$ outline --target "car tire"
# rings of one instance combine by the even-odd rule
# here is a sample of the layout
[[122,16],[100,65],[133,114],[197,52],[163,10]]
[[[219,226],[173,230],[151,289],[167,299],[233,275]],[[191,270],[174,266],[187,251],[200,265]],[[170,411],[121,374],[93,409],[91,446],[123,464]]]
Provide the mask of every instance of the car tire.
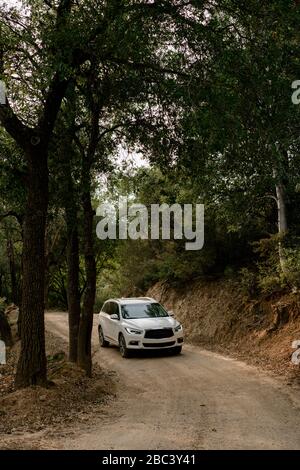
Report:
[[109,346],[109,342],[105,340],[102,328],[101,326],[98,327],[98,331],[100,347],[107,347]]
[[130,356],[130,352],[126,345],[126,342],[123,334],[121,333],[119,336],[119,347],[120,353],[123,358],[129,358]]
[[181,354],[182,350],[182,346],[175,346],[173,350],[173,354],[176,355],[177,355]]

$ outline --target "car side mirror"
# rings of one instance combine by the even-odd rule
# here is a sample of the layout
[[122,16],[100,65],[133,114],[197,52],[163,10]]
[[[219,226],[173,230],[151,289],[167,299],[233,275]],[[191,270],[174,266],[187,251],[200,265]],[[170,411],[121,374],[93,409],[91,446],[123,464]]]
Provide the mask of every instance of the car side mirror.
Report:
[[168,312],[169,316],[174,317],[175,315],[173,311],[171,310],[169,311]]
[[110,317],[110,319],[115,320],[119,320],[119,318],[117,314],[112,314]]

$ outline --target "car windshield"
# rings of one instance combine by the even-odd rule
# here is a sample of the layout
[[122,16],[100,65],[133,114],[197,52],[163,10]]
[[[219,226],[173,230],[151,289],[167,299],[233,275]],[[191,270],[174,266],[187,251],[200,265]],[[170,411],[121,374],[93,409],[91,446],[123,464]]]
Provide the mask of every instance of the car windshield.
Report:
[[158,303],[140,303],[136,304],[132,304],[122,305],[121,308],[123,318],[128,319],[153,318],[160,317],[167,317],[169,316],[165,309]]

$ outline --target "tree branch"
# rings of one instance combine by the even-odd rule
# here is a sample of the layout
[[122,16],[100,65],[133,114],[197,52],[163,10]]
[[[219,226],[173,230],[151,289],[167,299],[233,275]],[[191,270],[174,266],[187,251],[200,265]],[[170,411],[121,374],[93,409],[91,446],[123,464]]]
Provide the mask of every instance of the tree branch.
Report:
[[25,150],[28,148],[33,131],[32,129],[24,125],[21,121],[16,115],[13,111],[9,104],[6,98],[6,105],[0,105],[0,122],[5,129],[16,142]]
[[172,69],[167,67],[163,67],[158,64],[150,63],[134,62],[136,61],[127,60],[115,57],[107,57],[106,59],[111,62],[115,63],[119,65],[124,65],[128,66],[133,69],[138,70],[151,70],[164,74],[171,74],[179,76],[185,78],[190,78],[189,75],[179,70]]
[[48,92],[47,95],[44,108],[44,111],[39,121],[38,126],[45,143],[48,144],[50,136],[52,133],[60,107],[70,81],[69,79],[65,79],[61,80],[58,72],[56,72],[53,79]]

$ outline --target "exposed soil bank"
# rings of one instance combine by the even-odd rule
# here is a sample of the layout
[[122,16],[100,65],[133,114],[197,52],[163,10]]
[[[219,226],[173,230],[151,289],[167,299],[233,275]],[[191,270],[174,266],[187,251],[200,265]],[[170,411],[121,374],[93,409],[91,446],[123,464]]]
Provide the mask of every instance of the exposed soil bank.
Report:
[[149,290],[147,294],[162,302],[167,308],[174,311],[177,318],[183,323],[187,340],[192,343],[220,352],[229,354],[235,357],[241,358],[247,362],[264,368],[285,376],[290,380],[300,382],[300,366],[293,365],[291,361],[292,350],[292,342],[300,339],[300,295],[296,294],[251,300],[246,300],[238,290],[238,286],[231,281],[218,281],[204,282],[198,281],[176,288],[163,283],[158,283]]

